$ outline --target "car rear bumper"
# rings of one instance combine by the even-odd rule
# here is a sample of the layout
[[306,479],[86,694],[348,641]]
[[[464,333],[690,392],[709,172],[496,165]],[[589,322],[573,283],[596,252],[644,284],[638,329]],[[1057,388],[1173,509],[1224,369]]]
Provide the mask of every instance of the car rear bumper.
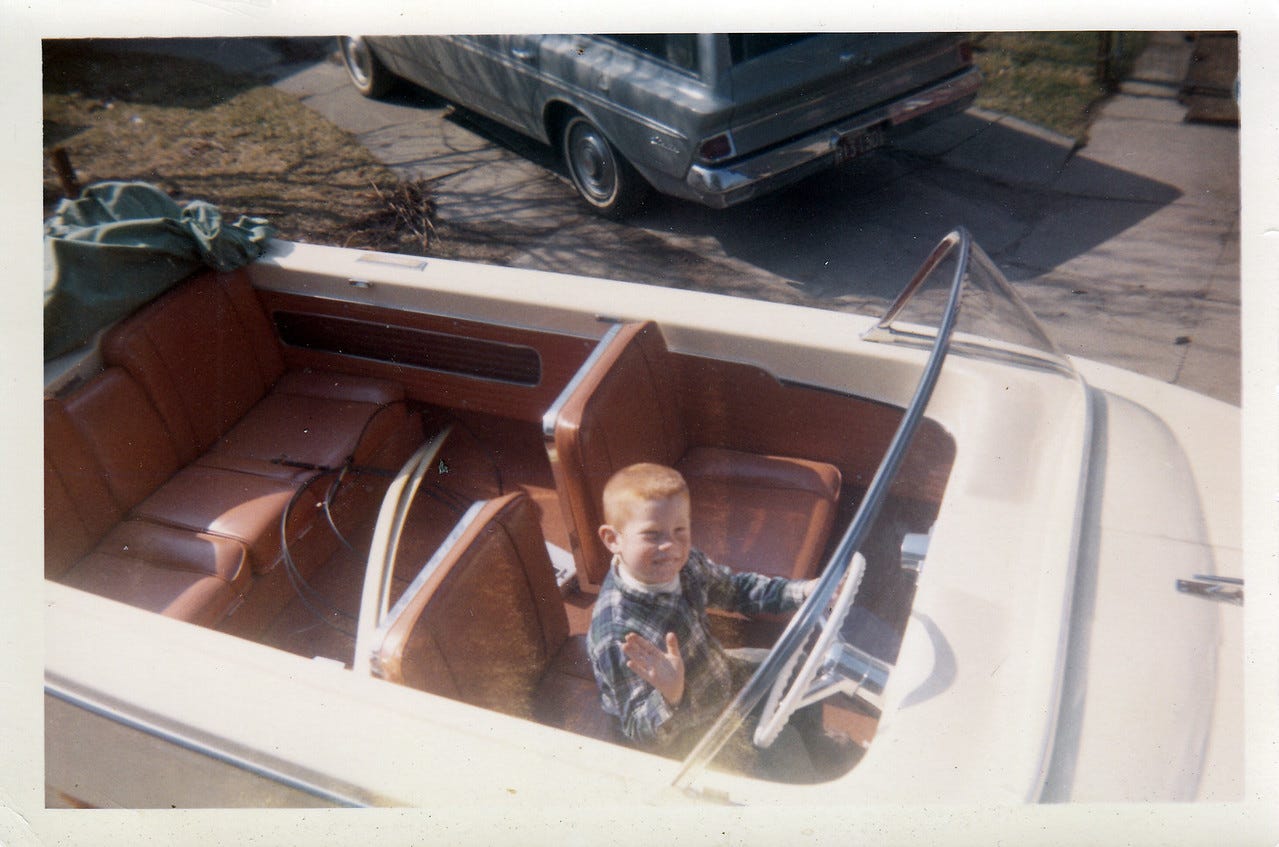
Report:
[[[893,101],[888,102],[767,150],[718,166],[694,164],[685,178],[685,187],[695,199],[711,207],[724,208],[776,189],[859,154],[862,139],[888,140],[965,109],[971,104],[981,83],[981,72],[974,66],[945,81]],[[840,148],[851,148],[855,151],[849,154]]]

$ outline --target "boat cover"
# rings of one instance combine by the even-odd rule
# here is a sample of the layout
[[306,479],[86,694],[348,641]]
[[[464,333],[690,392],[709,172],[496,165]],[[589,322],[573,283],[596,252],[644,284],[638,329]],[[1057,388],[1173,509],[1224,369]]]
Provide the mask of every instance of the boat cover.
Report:
[[225,272],[245,265],[262,254],[275,231],[264,219],[242,216],[233,224],[225,223],[217,207],[200,200],[181,205],[154,186],[138,182],[100,182],[86,188],[78,199],[63,201],[45,224],[44,361],[74,350],[91,339],[98,330],[128,314],[205,265]]

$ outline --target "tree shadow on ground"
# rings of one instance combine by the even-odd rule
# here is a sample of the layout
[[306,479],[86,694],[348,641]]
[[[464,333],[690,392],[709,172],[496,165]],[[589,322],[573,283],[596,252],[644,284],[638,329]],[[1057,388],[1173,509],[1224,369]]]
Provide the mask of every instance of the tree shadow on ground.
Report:
[[[728,258],[784,280],[802,302],[839,307],[843,303],[888,302],[940,238],[957,226],[967,227],[1012,280],[1034,278],[1086,253],[1178,199],[1180,193],[1175,187],[1087,159],[1086,153],[1020,124],[964,113],[901,143],[827,172],[723,211],[655,194],[640,213],[623,224],[600,222],[588,230],[635,226],[654,236],[715,243]],[[561,179],[561,189],[530,198],[524,191],[492,192],[461,199],[457,205],[476,204],[470,219],[518,219],[533,204],[547,204],[545,220],[579,226],[560,203],[578,205],[555,150],[463,108],[455,108],[448,118],[503,151],[524,158]],[[616,237],[584,237],[578,244],[580,267],[598,268],[643,269],[644,257],[627,258],[627,242],[649,251],[652,240]],[[1049,229],[1053,238],[1031,237]]]
[[[634,222],[647,228],[711,238],[730,256],[785,279],[815,297],[824,299],[854,294],[882,299],[891,298],[941,237],[957,226],[966,227],[1013,280],[1037,276],[1103,244],[1180,197],[1180,192],[1172,186],[1092,161],[1055,141],[1018,128],[962,114],[938,129],[957,141],[943,147],[921,141],[876,152],[845,167],[821,173],[775,193],[720,211],[676,201],[660,201]],[[1030,238],[1047,226],[1054,230],[1055,238]],[[980,149],[999,151],[983,161]]]

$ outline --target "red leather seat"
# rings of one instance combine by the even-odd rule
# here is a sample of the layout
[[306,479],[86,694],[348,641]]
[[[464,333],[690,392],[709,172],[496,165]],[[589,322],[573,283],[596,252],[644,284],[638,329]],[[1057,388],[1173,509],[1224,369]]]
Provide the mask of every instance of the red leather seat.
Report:
[[611,718],[604,712],[586,654],[583,636],[571,636],[563,601],[541,531],[536,504],[521,491],[486,502],[449,548],[441,552],[434,567],[418,591],[405,600],[403,610],[388,627],[374,664],[383,678],[415,688],[558,727],[611,740],[619,738]]
[[[103,339],[104,371],[60,397],[46,400],[46,575],[145,608],[202,623],[215,623],[244,598],[252,572],[267,573],[280,561],[285,543],[303,542],[313,555],[299,564],[306,570],[337,543],[330,533],[309,531],[319,523],[314,506],[322,495],[316,467],[341,467],[346,461],[396,468],[421,439],[420,421],[407,413],[402,385],[378,379],[307,371],[286,371],[281,347],[244,273],[204,273],[193,277],[113,327]],[[377,486],[347,485],[334,509],[339,515],[374,507]],[[282,538],[282,517],[291,502],[296,504]]]
[[830,463],[738,450],[729,445],[695,443],[684,417],[675,369],[659,328],[653,322],[625,324],[585,372],[559,410],[548,447],[563,510],[571,524],[571,543],[584,584],[600,585],[611,561],[596,532],[602,521],[602,489],[612,473],[640,461],[663,463],[681,471],[691,490],[693,543],[714,560],[738,570],[798,578],[815,576],[833,524],[841,481],[840,471]]
[[[299,465],[336,466],[352,456],[358,461],[371,461],[381,447],[414,429],[405,410],[403,387],[395,382],[365,377],[286,370],[280,345],[243,271],[227,274],[205,273],[183,283],[111,329],[102,339],[105,362],[125,369],[142,388],[169,432],[181,466],[192,462],[294,481],[310,473]],[[420,426],[413,433],[413,440],[421,441]]]
[[250,565],[245,547],[237,540],[181,530],[141,520],[128,520],[109,489],[107,478],[60,403],[51,399],[45,402],[45,577],[126,603],[190,622],[212,626],[239,605],[250,582]]
[[249,550],[256,571],[268,570],[280,556],[280,519],[297,486],[292,481],[193,464],[182,467],[172,436],[138,385],[121,368],[109,368],[61,400],[67,422],[87,450],[86,469],[100,476],[117,512],[123,516],[238,540]]
[[65,584],[168,616],[207,626],[214,626],[238,605],[249,585],[249,569],[243,547],[236,541],[204,533],[196,533],[141,521],[125,521],[117,526],[95,549],[76,563],[60,580]]

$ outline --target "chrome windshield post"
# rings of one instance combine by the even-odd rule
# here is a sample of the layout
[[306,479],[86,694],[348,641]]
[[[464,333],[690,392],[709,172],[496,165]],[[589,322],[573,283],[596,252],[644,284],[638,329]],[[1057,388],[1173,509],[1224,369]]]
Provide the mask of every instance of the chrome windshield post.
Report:
[[[965,229],[958,228],[947,235],[933,251],[907,287],[907,291],[914,291],[953,252],[956,256],[955,269],[950,282],[947,302],[930,352],[910,402],[863,499],[811,595],[791,619],[773,649],[684,761],[672,784],[678,791],[692,791],[694,782],[728,740],[743,724],[752,710],[756,708],[777,677],[801,649],[831,603],[861,544],[880,511],[941,373],[958,316],[972,245],[971,237]],[[889,311],[900,308],[900,300]]]

